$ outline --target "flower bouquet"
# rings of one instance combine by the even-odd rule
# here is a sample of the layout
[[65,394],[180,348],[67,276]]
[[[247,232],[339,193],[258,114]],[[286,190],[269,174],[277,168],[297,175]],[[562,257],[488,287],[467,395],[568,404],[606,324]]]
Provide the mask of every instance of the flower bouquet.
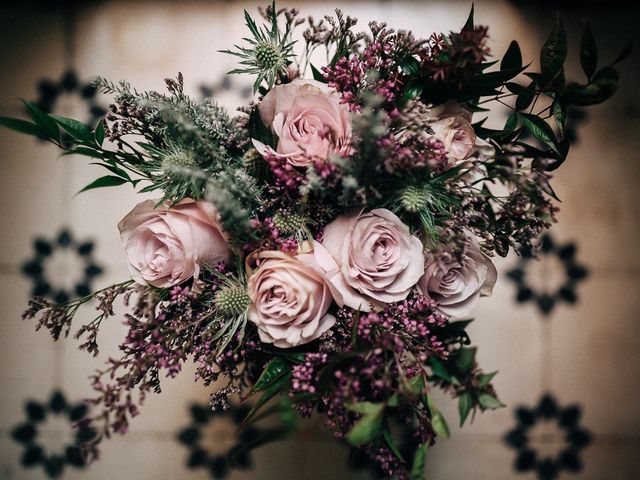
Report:
[[[560,19],[540,52],[540,71],[527,71],[515,40],[500,61],[488,61],[487,28],[474,25],[473,9],[462,30],[421,39],[373,21],[366,32],[355,31],[356,20],[339,12],[321,20],[301,19],[295,9],[263,8],[263,26],[244,12],[249,35],[244,45],[226,52],[239,58],[240,67],[230,73],[254,76],[255,100],[232,116],[209,100],[195,101],[184,93],[182,75],[166,81],[168,93],[134,91],[125,81],[115,84],[98,77],[95,85],[115,99],[106,118],[93,129],[73,119],[47,114],[26,102],[30,121],[0,118],[1,125],[50,141],[69,154],[89,156],[108,172],[83,189],[128,185],[157,195],[137,205],[118,224],[132,278],[62,305],[34,298],[24,316],[49,330],[55,339],[69,334],[74,316],[82,305],[95,299],[98,316],[74,332],[81,348],[97,356],[100,324],[114,314],[114,302],[121,296],[128,308],[121,358],[108,358],[107,366],[93,375],[92,417],[82,420],[97,432],[85,449],[93,457],[100,439],[125,431],[149,391],[161,392],[161,378],[177,375],[186,361],[193,360],[204,386],[214,385],[210,408],[225,411],[232,401],[251,399],[245,426],[279,413],[279,424],[231,452],[231,456],[296,431],[300,417],[321,416],[336,438],[365,454],[389,477],[422,479],[428,446],[449,433],[446,422],[433,400],[432,391],[439,388],[457,400],[461,425],[471,413],[503,407],[491,382],[495,374],[481,371],[466,331],[472,309],[482,296],[490,295],[497,277],[491,256],[535,251],[536,239],[553,222],[556,209],[550,175],[566,158],[570,146],[564,136],[568,107],[598,104],[614,93],[618,77],[612,65],[628,54],[627,48],[614,63],[598,69],[596,45],[587,27],[579,56],[587,79],[583,84],[566,81],[562,70],[568,48]],[[486,119],[505,118],[502,128],[487,128]],[[505,117],[487,108],[502,107]]]

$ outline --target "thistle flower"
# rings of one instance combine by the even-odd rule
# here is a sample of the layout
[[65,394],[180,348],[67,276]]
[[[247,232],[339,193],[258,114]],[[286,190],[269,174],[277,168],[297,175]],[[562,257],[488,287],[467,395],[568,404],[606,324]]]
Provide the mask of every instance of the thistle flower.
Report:
[[295,41],[291,41],[292,22],[287,22],[283,33],[278,26],[277,13],[273,2],[271,6],[267,11],[267,17],[270,27],[266,25],[259,27],[247,11],[244,11],[246,25],[252,34],[252,38],[243,39],[250,45],[246,47],[235,45],[236,50],[224,50],[220,52],[237,56],[242,59],[239,63],[244,66],[228,72],[232,74],[247,73],[257,75],[253,86],[254,94],[265,79],[269,89],[274,85],[279,75],[287,75],[287,66],[291,63],[290,59]]

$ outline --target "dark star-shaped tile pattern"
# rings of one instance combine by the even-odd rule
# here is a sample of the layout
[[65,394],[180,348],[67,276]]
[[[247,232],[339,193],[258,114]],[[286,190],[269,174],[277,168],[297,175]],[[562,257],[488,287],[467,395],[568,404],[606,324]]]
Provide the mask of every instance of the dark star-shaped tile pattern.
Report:
[[[23,445],[24,451],[20,463],[26,468],[34,468],[40,465],[48,477],[55,478],[62,475],[66,466],[77,468],[83,468],[87,466],[87,457],[82,447],[92,440],[97,435],[87,419],[88,408],[83,402],[69,403],[62,392],[54,391],[49,400],[44,403],[32,400],[25,401],[25,409],[26,417],[25,421],[14,427],[11,433],[13,440]],[[51,416],[57,416],[66,420],[73,433],[73,443],[62,446],[59,452],[50,452],[45,449],[39,440],[39,431]]]
[[[92,293],[91,284],[93,279],[103,273],[103,269],[93,260],[94,243],[90,241],[76,241],[68,229],[62,229],[54,240],[36,238],[33,243],[34,257],[23,263],[22,270],[23,274],[31,278],[33,283],[32,296],[37,297],[47,297],[59,303],[64,303],[75,297],[82,297]],[[78,276],[79,280],[71,291],[67,288],[56,285],[56,278],[50,278],[47,272],[46,264],[57,249],[65,250],[76,255],[83,270]]]
[[[559,406],[551,394],[545,394],[540,400],[537,406],[531,408],[523,406],[515,409],[516,427],[506,434],[505,441],[508,445],[516,450],[517,454],[514,464],[514,469],[518,472],[535,472],[540,480],[554,480],[561,471],[574,472],[579,472],[583,466],[579,452],[593,440],[591,434],[579,425],[581,414],[581,409],[579,405]],[[559,430],[563,433],[564,443],[556,456],[548,456],[540,454],[532,444],[530,436],[531,431],[535,425],[543,421],[551,421],[556,423]]]
[[519,303],[534,302],[542,314],[548,316],[560,302],[575,304],[578,299],[576,290],[578,283],[584,280],[588,274],[588,270],[576,260],[577,247],[573,242],[558,246],[550,235],[546,234],[542,238],[539,256],[556,256],[564,269],[561,273],[564,277],[559,287],[554,291],[536,291],[530,284],[527,277],[529,268],[536,259],[532,254],[526,254],[522,256],[518,265],[513,269],[507,272],[507,277],[515,283],[517,287],[516,301]]

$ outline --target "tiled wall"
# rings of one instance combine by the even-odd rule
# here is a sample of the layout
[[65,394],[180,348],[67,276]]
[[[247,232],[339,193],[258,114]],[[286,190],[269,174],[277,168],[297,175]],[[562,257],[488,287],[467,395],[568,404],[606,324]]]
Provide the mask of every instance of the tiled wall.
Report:
[[[560,305],[545,319],[532,304],[515,304],[515,286],[503,274],[516,264],[514,257],[498,261],[501,277],[493,297],[481,303],[471,333],[479,348],[479,360],[486,370],[501,370],[494,383],[508,408],[479,416],[472,425],[459,430],[455,403],[440,400],[452,426],[452,439],[439,442],[429,454],[429,478],[436,480],[536,478],[534,473],[519,475],[512,469],[516,453],[505,445],[503,436],[516,425],[514,410],[518,405],[535,405],[543,393],[550,391],[561,405],[578,404],[582,406],[582,425],[593,434],[593,442],[582,452],[583,470],[574,477],[588,479],[640,479],[640,317],[639,194],[640,172],[640,98],[637,52],[624,64],[621,90],[609,104],[593,108],[567,163],[558,173],[555,185],[562,202],[559,224],[551,231],[559,243],[576,242],[578,260],[588,268],[591,275],[578,286],[578,305]],[[73,195],[98,173],[82,158],[58,158],[55,148],[3,130],[0,138],[0,479],[45,478],[40,469],[26,470],[20,466],[21,447],[11,439],[11,429],[24,418],[25,399],[45,399],[58,387],[72,400],[91,394],[86,377],[102,362],[76,350],[72,339],[54,344],[45,333],[20,320],[32,287],[21,271],[22,263],[33,256],[33,237],[53,238],[67,225],[76,238],[96,240],[95,258],[107,271],[93,284],[98,287],[127,277],[115,223],[139,200],[128,187]],[[183,71],[188,91],[198,96],[200,84],[217,84],[234,59],[217,52],[242,38],[241,11],[254,5],[247,2],[112,2],[93,2],[78,11],[72,52],[68,52],[68,17],[54,8],[0,7],[0,115],[17,115],[20,111],[19,98],[37,99],[37,84],[42,77],[57,80],[71,63],[83,80],[98,74],[114,80],[125,78],[140,89],[162,89],[162,79]],[[166,381],[163,396],[151,397],[129,435],[106,443],[101,460],[85,471],[67,470],[64,478],[121,479],[208,478],[206,472],[185,469],[187,451],[175,440],[176,431],[189,424],[188,405],[207,401],[208,391],[193,382],[193,371],[188,368],[176,380]],[[346,451],[320,433],[266,447],[254,455],[255,470],[234,474],[230,478],[291,479],[368,478],[345,468]],[[390,2],[297,2],[302,11],[319,17],[337,5],[362,20],[379,19],[421,35],[458,28],[466,17],[469,5],[463,1]],[[500,54],[512,38],[519,38],[525,59],[535,61],[553,17],[550,10],[518,7],[503,1],[476,1],[476,22],[491,25],[492,48]],[[638,7],[601,8],[587,12],[600,43],[600,59],[612,60],[627,38],[640,39],[634,25],[640,18]],[[578,75],[577,58],[581,12],[565,12],[574,62],[569,74]],[[125,328],[115,318],[103,331],[102,359],[114,352]],[[219,101],[229,108],[239,104],[247,79],[234,78],[233,89],[222,91]],[[55,113],[84,117],[83,102],[68,96],[60,99]],[[53,427],[42,434],[55,447],[61,433]],[[564,439],[555,437],[539,448],[553,451]]]

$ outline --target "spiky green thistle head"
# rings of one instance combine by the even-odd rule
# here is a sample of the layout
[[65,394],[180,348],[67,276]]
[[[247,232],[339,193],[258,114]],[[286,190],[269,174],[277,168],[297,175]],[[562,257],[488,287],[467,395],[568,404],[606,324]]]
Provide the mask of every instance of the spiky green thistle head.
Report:
[[294,213],[283,213],[279,212],[274,215],[273,220],[274,224],[278,230],[285,234],[294,234],[299,232],[305,228],[306,224],[304,217]]
[[226,286],[219,289],[216,293],[214,299],[215,304],[220,314],[229,316],[240,315],[246,311],[250,304],[250,298],[244,287],[234,286]]
[[192,168],[196,165],[196,161],[193,155],[189,152],[172,152],[164,157],[162,160],[162,170],[166,173],[170,174],[174,173],[178,173],[182,170]]
[[283,61],[281,53],[277,47],[270,43],[258,43],[255,48],[255,57],[257,66],[266,70],[278,67],[283,63]]
[[405,211],[412,213],[416,213],[424,209],[427,205],[428,199],[428,195],[424,188],[409,185],[400,193],[400,204]]

